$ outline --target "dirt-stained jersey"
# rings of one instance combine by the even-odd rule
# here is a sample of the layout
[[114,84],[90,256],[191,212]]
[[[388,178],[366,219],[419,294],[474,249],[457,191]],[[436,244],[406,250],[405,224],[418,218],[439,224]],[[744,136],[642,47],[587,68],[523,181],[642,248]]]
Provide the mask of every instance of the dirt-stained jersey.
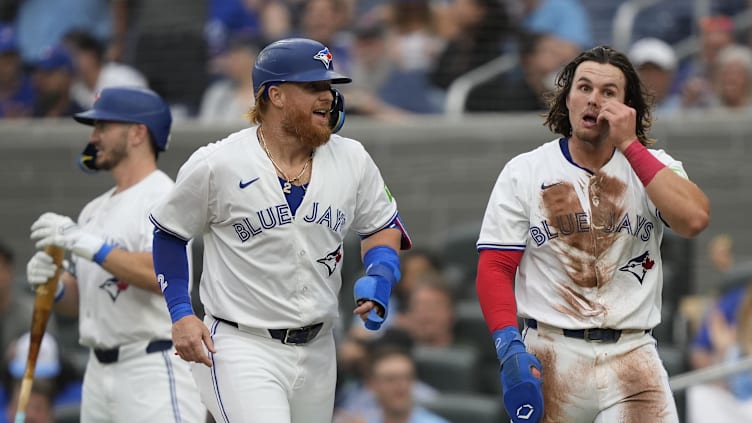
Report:
[[337,316],[343,254],[343,239],[350,228],[364,237],[385,228],[397,215],[396,203],[386,188],[379,170],[360,142],[333,134],[328,143],[315,149],[311,177],[304,197],[294,217],[281,189],[277,173],[257,140],[257,126],[237,132],[222,140],[198,149],[180,169],[175,188],[152,212],[151,220],[159,228],[184,240],[203,235],[205,252],[199,293],[207,313],[251,327],[261,328],[300,327],[316,322],[333,322]]
[[[480,251],[486,249],[524,251],[515,282],[515,294],[519,315],[561,328],[576,329],[599,327],[622,329],[645,329],[654,327],[659,323],[662,282],[662,267],[659,249],[665,227],[659,212],[648,197],[645,188],[621,152],[616,150],[607,164],[594,174],[574,163],[569,152],[567,138],[560,138],[549,142],[530,152],[518,156],[507,163],[497,180],[487,206],[477,246]],[[680,175],[687,177],[682,164],[661,150],[650,150],[655,157]]]

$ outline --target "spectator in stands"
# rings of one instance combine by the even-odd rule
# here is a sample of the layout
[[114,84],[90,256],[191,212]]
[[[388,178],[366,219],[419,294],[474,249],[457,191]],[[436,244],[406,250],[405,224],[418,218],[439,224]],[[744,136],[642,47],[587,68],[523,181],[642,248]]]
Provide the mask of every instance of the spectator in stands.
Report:
[[248,36],[259,36],[261,31],[260,26],[260,15],[264,2],[239,0],[207,0],[208,6],[206,29],[206,35],[208,44],[209,54],[212,57],[223,53],[230,39],[241,34]]
[[85,109],[71,97],[71,87],[76,76],[72,56],[63,46],[57,46],[47,50],[33,65],[33,82],[35,90],[35,101],[33,111],[33,117],[56,118],[68,117]]
[[440,257],[434,252],[430,250],[412,247],[414,248],[401,254],[401,271],[402,277],[394,292],[397,302],[402,305],[397,307],[398,310],[404,311],[414,288],[422,281],[428,279],[433,279],[441,277],[443,269],[443,263]]
[[429,75],[434,68],[439,55],[444,47],[444,42],[434,30],[433,11],[429,0],[390,0],[386,12],[390,36],[388,46],[387,60],[394,64],[379,95],[389,104],[416,113],[437,113],[443,109],[443,96],[430,84]]
[[287,37],[292,31],[292,19],[288,4],[281,0],[208,0],[208,18],[206,26],[206,37],[208,42],[209,54],[211,58],[226,52],[229,43],[238,38],[250,38],[263,39],[271,41]]
[[[696,344],[692,358],[695,365],[731,363],[752,355],[752,280],[750,283],[732,291],[731,298],[739,302],[734,306],[733,321],[729,321],[726,310],[714,309],[709,317],[708,334],[711,340],[712,350],[699,355]],[[717,382],[694,385],[689,388],[687,394],[687,418],[690,423],[713,421],[735,422],[752,421],[752,372],[746,370]]]
[[593,42],[588,13],[579,0],[522,0],[522,26],[525,31],[543,33],[552,35],[559,39],[573,44],[576,51],[592,47]]
[[86,31],[73,31],[66,34],[63,39],[64,45],[71,53],[76,72],[76,78],[71,88],[71,97],[84,108],[91,108],[97,95],[104,87],[119,86],[126,86],[148,88],[146,80],[143,75],[131,66],[116,62],[106,61],[105,56],[104,45]]
[[[68,360],[60,354],[56,340],[52,335],[46,333],[42,340],[36,361],[34,385],[41,384],[50,388],[51,401],[50,408],[73,407],[80,407],[81,400],[82,380],[80,375],[74,371],[72,366]],[[30,342],[30,332],[25,332],[6,353],[7,358],[2,362],[7,364],[3,373],[3,386],[9,394],[9,399],[13,398],[14,385],[22,379],[25,372]],[[15,412],[16,404],[9,400],[13,412]],[[30,403],[30,408],[34,408]]]
[[413,395],[416,378],[416,371],[415,364],[410,354],[403,349],[385,347],[376,351],[371,358],[368,376],[368,387],[376,399],[377,407],[372,413],[356,412],[354,418],[343,421],[352,422],[375,423],[449,423],[448,421],[420,406]]
[[710,105],[714,96],[712,83],[716,60],[720,51],[735,42],[733,21],[728,16],[708,16],[699,21],[700,51],[679,70],[679,76],[682,98],[682,108],[702,108]]
[[735,261],[733,250],[733,241],[730,235],[726,234],[721,234],[712,238],[708,245],[708,255],[714,269],[721,274],[725,274],[734,267]]
[[348,114],[368,116],[377,119],[387,121],[399,121],[411,114],[409,111],[398,108],[386,103],[380,95],[384,90],[388,90],[387,79],[394,70],[395,66],[394,61],[388,59],[389,55],[387,35],[383,22],[364,22],[355,27],[351,53],[351,75],[354,82],[341,88],[345,98]]
[[261,12],[261,37],[268,40],[276,40],[288,37],[293,31],[292,13],[286,2],[279,0],[271,0],[266,2]]
[[[50,380],[35,380],[31,388],[31,392],[27,404],[25,419],[25,423],[54,423],[55,419],[53,402],[55,389],[54,382]],[[19,396],[21,385],[21,380],[13,380],[10,391],[10,400],[6,406],[3,415],[8,423],[14,422],[18,405]],[[1,419],[0,423],[5,423]]]
[[[35,379],[47,379],[54,380],[56,388],[54,399],[54,406],[56,407],[80,404],[82,396],[82,375],[74,367],[68,357],[64,356],[54,336],[48,330],[44,336],[41,344],[36,363],[35,374]],[[30,333],[26,332],[17,339],[14,350],[9,361],[8,370],[10,377],[14,379],[23,379],[30,343]]]
[[453,34],[444,48],[430,77],[432,84],[445,91],[460,76],[504,54],[508,49],[508,44],[514,31],[504,6],[499,0],[453,0],[447,13],[452,19],[454,28],[445,31],[449,34]]
[[337,71],[347,75],[351,75],[351,41],[344,31],[348,23],[348,8],[345,0],[309,0],[304,2],[301,20],[301,36],[318,41],[327,46],[337,61]]
[[376,344],[370,345],[366,371],[366,384],[361,391],[335,411],[334,423],[448,423],[443,419],[439,418],[416,404],[436,398],[438,392],[416,379],[415,365],[407,344],[380,341]]
[[[0,241],[0,354],[3,354],[14,341],[31,327],[31,320],[34,303],[34,297],[26,293],[16,292],[14,288],[15,254],[13,250],[7,245]],[[50,325],[54,327],[54,320]]]
[[717,67],[714,73],[713,82],[715,97],[712,106],[726,111],[732,111],[748,113],[752,113],[752,50],[748,47],[740,45],[732,45],[726,47],[718,54],[716,62]]
[[520,37],[519,63],[517,67],[485,83],[479,85],[472,89],[468,96],[466,103],[466,110],[474,112],[481,112],[502,111],[506,112],[519,111],[543,111],[547,109],[546,96],[553,88],[556,74],[562,67],[579,53],[575,44],[545,33],[529,33]]
[[[85,30],[102,42],[107,42],[112,35],[112,21],[110,11],[110,4],[118,4],[122,1],[82,0],[24,0],[19,2],[19,8],[16,20],[16,25],[21,56],[25,63],[32,63],[38,60],[48,49],[60,44],[64,35],[74,29]],[[161,17],[169,13],[160,13]]]
[[247,70],[253,65],[260,48],[258,39],[247,36],[238,35],[230,41],[226,50],[217,57],[218,69],[221,73],[222,77],[210,85],[204,94],[200,107],[199,118],[203,122],[247,124],[246,114],[254,103],[254,94],[251,73]]
[[672,90],[675,88],[675,80],[678,61],[673,48],[665,42],[656,38],[644,38],[635,42],[630,49],[628,55],[639,75],[641,80],[647,89],[654,98],[656,115],[677,113],[681,108],[681,96]]
[[34,99],[34,92],[31,80],[24,71],[19,54],[15,32],[11,25],[0,25],[0,118],[5,119],[10,118],[31,117]]
[[452,346],[454,342],[454,308],[453,293],[449,286],[440,278],[436,277],[428,279],[424,279],[416,284],[411,291],[407,306],[406,318],[402,321],[405,325],[404,329],[409,333],[417,346],[422,346],[438,348],[443,348]]

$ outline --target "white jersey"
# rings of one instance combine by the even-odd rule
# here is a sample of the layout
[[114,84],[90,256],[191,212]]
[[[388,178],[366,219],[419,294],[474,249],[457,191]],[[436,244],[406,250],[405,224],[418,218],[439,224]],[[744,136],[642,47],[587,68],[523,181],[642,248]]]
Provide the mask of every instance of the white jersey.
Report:
[[[565,329],[581,329],[598,327],[620,329],[646,329],[655,327],[660,321],[662,270],[660,248],[664,227],[658,211],[647,195],[646,190],[622,153],[617,149],[608,163],[594,174],[572,162],[566,138],[561,138],[547,143],[532,151],[516,157],[507,163],[496,182],[486,210],[477,246],[479,250],[486,249],[524,251],[515,281],[515,295],[520,316]],[[655,157],[677,173],[686,177],[682,164],[661,150],[650,150]]]
[[255,328],[276,328],[299,327],[319,322],[333,322],[338,316],[338,294],[340,289],[343,240],[349,228],[364,236],[385,228],[396,216],[397,208],[375,164],[362,145],[354,140],[332,135],[328,143],[315,149],[310,182],[295,216],[292,215],[273,165],[258,143],[256,126],[237,132],[222,140],[198,149],[180,169],[174,190],[152,213],[152,221],[157,227],[185,240],[202,235],[204,243],[203,273],[199,290],[206,312],[214,316]]
[[[109,348],[138,341],[171,338],[171,320],[163,297],[120,281],[96,263],[73,256],[80,298],[79,323],[80,341],[82,345],[93,348]],[[85,231],[101,237],[118,248],[131,252],[152,252],[153,227],[148,220],[149,212],[158,199],[163,198],[174,184],[170,177],[160,170],[156,170],[141,181],[124,191],[115,194],[113,188],[87,204],[79,215],[78,223]]]

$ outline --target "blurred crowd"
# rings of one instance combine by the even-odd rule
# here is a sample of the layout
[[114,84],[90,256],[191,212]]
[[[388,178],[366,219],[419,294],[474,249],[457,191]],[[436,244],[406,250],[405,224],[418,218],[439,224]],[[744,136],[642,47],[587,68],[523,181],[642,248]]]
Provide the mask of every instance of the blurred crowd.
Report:
[[[250,68],[256,54],[266,43],[293,34],[319,40],[332,50],[338,71],[353,77],[353,83],[343,87],[349,113],[395,122],[413,115],[444,113],[446,93],[460,76],[505,55],[517,58],[517,65],[471,89],[464,106],[471,112],[543,111],[558,70],[582,49],[611,41],[596,34],[594,16],[586,0],[71,0],[0,0],[0,118],[64,118],[91,106],[99,89],[116,85],[151,87],[171,103],[175,118],[241,125],[253,98]],[[488,395],[496,406],[489,413],[500,413],[498,362],[473,291],[473,262],[460,274],[443,266],[446,259],[434,251],[416,250],[402,256],[402,279],[393,296],[393,311],[379,333],[367,332],[345,312],[338,342],[339,372],[335,422],[344,423],[397,422],[414,415],[414,422],[446,423],[436,410],[451,403],[449,394]],[[752,41],[747,28],[738,28],[733,17],[751,8],[747,1],[712,1],[714,13],[680,27],[671,35],[640,29],[627,52],[655,100],[657,116],[703,113],[711,110],[752,115]],[[732,237],[724,235],[712,240],[707,254],[718,274],[717,290],[683,297],[676,318],[686,320],[686,336],[657,340],[679,348],[678,372],[732,362],[752,353],[752,268],[734,257]],[[76,323],[52,318],[40,353],[28,421],[50,422],[78,404],[84,356],[77,346]],[[2,361],[0,395],[0,423],[11,421],[28,346],[33,295],[13,277],[18,275],[12,247],[0,245],[0,350]],[[746,373],[691,388],[687,393],[687,421],[752,421],[752,374]],[[697,53],[682,58],[674,43],[693,35],[699,38]],[[466,413],[480,412],[479,402],[466,402]],[[618,0],[598,0],[600,4],[620,5]],[[662,324],[676,329],[676,322],[669,319]],[[475,238],[466,247],[473,250]]]
[[[0,118],[66,117],[90,105],[99,89],[112,85],[147,86],[169,100],[176,118],[240,124],[253,99],[250,69],[256,53],[266,44],[283,37],[298,35],[318,40],[331,48],[338,71],[353,77],[354,83],[345,88],[348,112],[386,120],[400,120],[415,114],[444,113],[447,92],[458,78],[479,67],[503,56],[514,58],[516,65],[473,86],[463,105],[469,112],[544,111],[547,93],[553,86],[558,69],[582,49],[612,42],[610,35],[596,30],[612,19],[621,1],[612,0],[378,0],[209,0],[201,1],[157,0],[7,0],[0,2]],[[752,86],[752,55],[748,27],[736,28],[733,17],[749,10],[748,0],[711,1],[711,14],[698,19],[683,2],[665,1],[661,13],[645,11],[646,20],[662,18],[661,25],[635,25],[629,52],[655,99],[660,114],[705,111],[710,108],[745,113],[749,112]],[[691,56],[674,50],[674,44],[693,35],[699,36],[699,48]]]

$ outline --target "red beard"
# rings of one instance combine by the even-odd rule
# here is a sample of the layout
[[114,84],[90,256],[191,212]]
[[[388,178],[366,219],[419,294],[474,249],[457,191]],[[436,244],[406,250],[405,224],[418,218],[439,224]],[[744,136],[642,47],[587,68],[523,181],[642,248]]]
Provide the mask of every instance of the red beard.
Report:
[[282,121],[282,129],[289,134],[295,136],[303,145],[314,148],[324,145],[329,139],[332,133],[328,126],[315,125],[311,123],[310,113],[306,113],[298,108],[287,108]]

